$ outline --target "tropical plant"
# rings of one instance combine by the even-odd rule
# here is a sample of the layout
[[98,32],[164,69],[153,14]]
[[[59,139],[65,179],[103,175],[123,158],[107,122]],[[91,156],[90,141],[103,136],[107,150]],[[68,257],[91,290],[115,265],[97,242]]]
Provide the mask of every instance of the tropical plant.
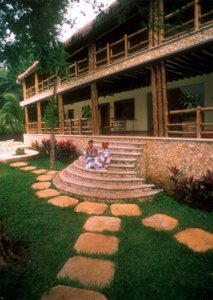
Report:
[[6,93],[8,94],[4,94],[4,101],[5,101],[0,112],[0,124],[1,128],[5,128],[6,126],[11,128],[13,132],[18,132],[23,131],[24,123],[24,116],[23,109],[20,107],[19,102],[17,98],[14,94],[10,93]]
[[195,207],[209,211],[213,211],[213,171],[207,170],[205,174],[199,178],[195,178],[194,176],[185,176],[183,172],[182,172],[175,166],[171,167],[168,168],[172,174],[169,178],[173,184],[173,189],[176,197],[178,201],[184,202]]

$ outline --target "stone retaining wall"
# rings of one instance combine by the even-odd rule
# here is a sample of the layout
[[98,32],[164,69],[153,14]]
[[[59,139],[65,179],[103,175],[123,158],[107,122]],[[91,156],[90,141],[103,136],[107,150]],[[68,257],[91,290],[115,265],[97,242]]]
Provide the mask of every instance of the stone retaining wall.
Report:
[[[58,135],[56,139],[61,140],[71,138],[78,149],[82,152],[85,148],[89,139],[93,139],[100,138],[104,140],[126,140],[130,141],[132,140],[145,143],[143,158],[138,160],[137,171],[141,170],[141,173],[151,180],[153,183],[158,184],[168,192],[171,192],[171,184],[168,178],[171,174],[167,167],[175,166],[187,175],[192,175],[196,177],[200,177],[205,173],[207,169],[213,170],[213,139],[197,139],[175,138],[161,138],[147,137],[107,136],[101,136],[97,137],[93,136],[67,136]],[[24,141],[29,147],[34,140],[40,141],[44,138],[49,138],[49,135],[34,135],[26,134],[24,137]]]

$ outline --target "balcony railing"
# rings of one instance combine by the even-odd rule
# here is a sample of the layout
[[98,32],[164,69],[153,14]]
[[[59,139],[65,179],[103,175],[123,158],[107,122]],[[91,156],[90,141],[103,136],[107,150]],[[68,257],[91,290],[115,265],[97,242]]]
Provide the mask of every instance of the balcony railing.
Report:
[[[205,5],[205,1],[200,1],[201,10],[197,7],[198,3],[194,0],[177,10],[162,16],[164,20],[164,26],[162,29],[163,33],[161,42],[163,42],[197,29],[209,24],[212,23],[213,10],[206,11]],[[148,28],[144,27],[130,34],[126,34],[118,40],[111,43],[106,43],[105,47],[95,50],[95,70],[111,64],[116,61],[126,58],[136,53],[146,50],[148,47]],[[60,84],[62,85],[72,80],[89,73],[89,61],[88,57],[82,58],[84,59],[74,61],[67,67],[66,74],[60,78]],[[54,86],[55,75],[54,75],[44,80],[39,82],[38,92],[41,92]],[[185,15],[182,20],[181,24],[177,22],[179,11],[184,12]],[[32,90],[28,89],[26,97],[28,98],[35,94],[35,87],[32,87]]]
[[[210,119],[213,119],[213,107],[205,107],[205,108],[198,106],[197,108],[180,110],[170,111],[167,116],[168,122],[166,125],[166,136],[181,136],[186,137],[209,138],[213,138],[213,123],[204,121],[206,117],[206,113],[212,113],[212,118]],[[172,116],[176,116],[176,120],[172,122],[173,121],[170,121]],[[186,121],[190,119],[191,118],[189,117],[193,117],[193,121]],[[185,121],[180,121],[178,120],[183,120],[185,118],[182,116],[186,116]]]
[[35,87],[36,86],[32,86],[32,87],[26,89],[26,96],[27,98],[31,97],[36,94]]
[[[63,126],[55,128],[55,132],[56,134],[75,135],[87,135],[92,134],[92,126],[91,119],[87,118],[81,118],[79,119],[68,119],[64,120]],[[50,128],[45,125],[45,122],[41,122],[40,127],[38,122],[31,122],[26,125],[26,132],[29,134],[49,134],[51,130],[50,129]]]

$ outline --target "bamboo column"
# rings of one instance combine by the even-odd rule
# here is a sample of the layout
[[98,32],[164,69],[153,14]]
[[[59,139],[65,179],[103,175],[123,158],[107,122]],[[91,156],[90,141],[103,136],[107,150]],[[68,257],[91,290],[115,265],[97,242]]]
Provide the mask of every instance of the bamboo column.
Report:
[[39,73],[35,72],[35,94],[38,94],[39,90],[39,83],[38,74]]
[[41,102],[37,102],[37,119],[38,133],[41,134],[42,133],[41,120]]
[[93,135],[98,135],[100,134],[99,123],[99,115],[98,98],[98,94],[97,87],[96,83],[91,83],[91,91],[92,109],[92,129]]
[[64,134],[64,114],[63,103],[63,99],[62,95],[58,95],[58,108],[59,118],[59,122],[60,134]]
[[23,93],[24,101],[27,97],[26,92],[26,83],[25,78],[22,83],[23,91]]
[[26,133],[29,133],[29,117],[28,106],[26,106],[24,107],[25,115],[25,127],[26,125],[25,129],[26,127]]

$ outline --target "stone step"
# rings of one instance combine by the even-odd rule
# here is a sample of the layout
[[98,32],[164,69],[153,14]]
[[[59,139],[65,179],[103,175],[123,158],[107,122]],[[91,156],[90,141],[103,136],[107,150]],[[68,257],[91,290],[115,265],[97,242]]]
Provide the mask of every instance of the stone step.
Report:
[[[131,151],[133,152],[129,152],[125,151],[127,152],[121,151],[123,152],[119,151],[121,152],[117,151],[110,151],[110,153],[114,160],[115,159],[128,159],[132,158],[136,159],[142,155],[143,154],[138,152],[138,153]],[[101,154],[101,151],[100,152]]]
[[[137,160],[133,158],[134,159],[130,158],[126,159],[127,158],[116,158],[112,157],[111,160],[110,166],[111,165],[124,165],[135,166],[135,164]],[[85,156],[83,155],[79,157],[79,159],[81,162],[85,162]]]
[[71,180],[76,177],[87,182],[97,182],[106,183],[110,182],[122,185],[127,184],[139,184],[144,183],[144,179],[143,178],[131,177],[119,177],[111,176],[107,177],[105,176],[101,176],[91,173],[82,173],[81,171],[70,167],[71,168],[67,168],[61,172],[68,178],[65,180]]
[[[121,146],[116,146],[112,145],[114,146],[109,146],[110,153],[114,152],[123,153],[133,153],[141,155],[143,151],[143,149],[130,147],[126,146],[125,148],[125,146],[119,147]],[[95,147],[97,148],[99,153],[101,153],[103,148],[100,146]]]
[[127,199],[137,199],[140,201],[150,199],[160,192],[160,190],[152,190],[147,192],[142,190],[140,191],[125,191],[123,192],[119,191],[115,191],[111,192],[107,191],[100,193],[100,191],[95,189],[91,190],[84,190],[80,188],[72,187],[69,186],[60,180],[60,176],[56,175],[53,180],[54,185],[60,190],[67,193],[68,194],[78,198],[78,197],[83,198],[83,200],[95,201],[110,202],[110,203],[115,202],[119,202],[123,201]]
[[[130,142],[126,142],[114,141],[109,141],[109,148],[118,147],[127,147],[137,149],[141,149],[139,150],[143,149],[143,148],[145,144],[141,143],[133,142],[134,143]],[[94,145],[99,147],[103,147],[102,146],[103,141],[100,141],[94,140]]]
[[71,167],[79,170],[83,173],[92,173],[96,174],[100,176],[104,176],[108,177],[112,175],[114,176],[127,177],[132,176],[136,176],[136,172],[134,171],[119,171],[121,170],[115,171],[110,171],[112,170],[106,171],[108,170],[97,171],[93,169],[87,169],[83,166],[82,166],[80,161],[75,161],[73,164],[68,167],[68,170]]
[[146,145],[146,143],[141,141],[141,139],[135,138],[131,138],[131,142],[129,136],[126,140],[122,135],[122,137],[118,136],[106,136],[102,137],[95,137],[94,140],[95,145],[97,143],[101,144],[105,141],[107,141],[111,144],[128,145],[133,145],[137,147],[142,147]]
[[71,177],[67,177],[65,172],[62,172],[58,175],[60,176],[60,180],[62,181],[69,186],[74,187],[80,188],[84,190],[94,190],[94,189],[98,190],[102,193],[104,191],[109,191],[110,193],[116,191],[121,191],[119,192],[134,190],[132,191],[141,190],[149,191],[155,186],[152,184],[143,184],[145,183],[137,184],[133,184],[127,183],[122,185],[122,186],[112,182],[85,182],[85,180],[80,179],[73,176],[71,181]]
[[[110,163],[109,168],[109,170],[125,170],[123,171],[127,170],[131,170],[129,171],[133,170],[134,166],[135,165],[129,164],[116,164]],[[83,167],[85,167],[85,162],[84,158],[80,158],[79,160],[79,164]]]

